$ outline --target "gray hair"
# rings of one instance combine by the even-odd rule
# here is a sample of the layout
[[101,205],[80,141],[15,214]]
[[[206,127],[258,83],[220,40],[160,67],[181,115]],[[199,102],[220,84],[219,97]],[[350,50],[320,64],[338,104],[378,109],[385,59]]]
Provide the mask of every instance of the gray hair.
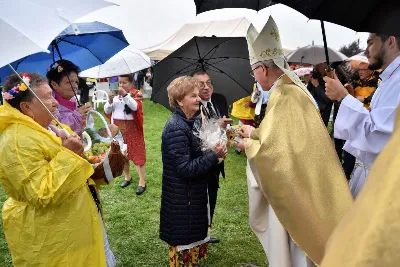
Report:
[[268,59],[270,60],[265,60],[258,63],[259,65],[263,65],[267,67],[267,68],[278,69],[279,69],[279,68],[272,59]]

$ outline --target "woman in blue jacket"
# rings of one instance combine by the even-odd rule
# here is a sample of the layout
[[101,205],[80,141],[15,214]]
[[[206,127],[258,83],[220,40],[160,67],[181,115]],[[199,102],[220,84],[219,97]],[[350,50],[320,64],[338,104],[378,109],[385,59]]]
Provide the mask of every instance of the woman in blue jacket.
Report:
[[194,115],[199,109],[200,97],[198,96],[200,84],[194,77],[184,76],[176,79],[169,85],[168,89],[169,104],[176,110],[166,124],[162,136],[162,150],[163,172],[162,194],[160,218],[160,238],[169,245],[169,257],[170,267],[183,266],[193,267],[200,266],[199,262],[207,257],[207,234],[209,222],[208,196],[207,189],[207,179],[209,175],[213,175],[212,168],[218,164],[218,158],[223,158],[227,152],[226,145],[218,145],[211,150],[203,152],[200,148],[200,141],[193,135],[193,125],[196,119]]

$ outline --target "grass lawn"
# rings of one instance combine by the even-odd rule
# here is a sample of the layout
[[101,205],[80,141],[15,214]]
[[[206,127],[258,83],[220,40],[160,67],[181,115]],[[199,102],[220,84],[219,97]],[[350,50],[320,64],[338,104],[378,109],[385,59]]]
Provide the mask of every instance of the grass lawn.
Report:
[[[119,178],[111,185],[103,188],[101,193],[109,241],[118,262],[118,266],[153,267],[165,267],[169,266],[168,260],[167,245],[159,239],[159,217],[161,194],[162,173],[161,150],[161,134],[166,121],[170,116],[170,111],[145,99],[144,103],[145,123],[145,133],[147,156],[147,190],[140,198],[135,194],[138,177],[132,165],[131,171],[134,184],[124,189],[119,188],[123,178]],[[248,226],[248,205],[247,186],[245,170],[246,160],[243,155],[237,155],[231,149],[226,164],[226,179],[221,179],[221,182],[215,214],[212,235],[221,239],[221,243],[210,245],[209,258],[204,266],[211,267],[235,267],[245,263],[251,263],[261,266],[268,266],[266,257],[258,240]],[[2,228],[0,225],[0,267],[11,266],[11,258],[6,244]],[[4,191],[0,188],[0,200],[2,204],[7,197]]]

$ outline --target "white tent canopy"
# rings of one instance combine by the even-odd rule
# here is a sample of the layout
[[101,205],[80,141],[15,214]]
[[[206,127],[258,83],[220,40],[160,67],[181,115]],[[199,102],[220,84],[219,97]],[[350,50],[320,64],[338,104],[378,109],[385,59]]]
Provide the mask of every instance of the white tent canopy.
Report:
[[195,36],[203,36],[210,37],[214,35],[218,37],[246,37],[248,27],[250,26],[250,22],[244,17],[232,20],[216,21],[211,21],[202,23],[198,23],[186,24],[179,30],[165,41],[155,46],[147,48],[140,49],[145,53],[153,60],[161,60],[176,50]]
[[[153,60],[161,60],[163,59],[176,50],[195,36],[210,37],[214,35],[217,37],[246,37],[248,29],[251,23],[244,17],[233,19],[234,20],[223,20],[186,24],[179,30],[165,41],[155,46],[142,49],[141,50],[149,56]],[[287,54],[288,50],[284,49],[284,50]]]
[[150,58],[142,52],[136,49],[132,48],[132,46],[128,46],[115,55],[103,64],[89,69],[84,71],[79,74],[80,77],[101,78],[117,76],[120,75],[133,73],[151,66]]

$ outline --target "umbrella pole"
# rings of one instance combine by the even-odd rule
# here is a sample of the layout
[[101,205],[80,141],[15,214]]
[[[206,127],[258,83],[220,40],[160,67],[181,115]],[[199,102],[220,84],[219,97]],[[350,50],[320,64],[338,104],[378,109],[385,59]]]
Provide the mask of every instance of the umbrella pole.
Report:
[[39,102],[45,110],[46,110],[56,123],[56,126],[60,127],[62,129],[66,132],[66,131],[62,126],[60,122],[58,120],[54,115],[54,114],[49,111],[49,110],[37,95],[34,91],[35,90],[32,90],[30,86],[23,81],[23,79],[15,69],[9,64],[8,65],[11,69],[18,77],[27,87],[28,89],[34,96]]
[[325,54],[326,58],[326,62],[329,68],[329,66],[330,66],[328,50],[327,42],[326,38],[326,34],[324,24],[324,23],[321,19],[320,23],[321,21],[321,26],[323,38]]
[[[65,71],[66,76],[71,86],[71,89],[73,92],[78,105],[78,107],[81,107],[82,106],[78,98],[74,89],[73,90],[73,86],[69,76],[67,72]],[[62,60],[63,59],[62,57],[57,43],[54,39],[52,43],[53,47],[55,47],[60,59]],[[54,57],[54,54],[53,55]]]
[[198,54],[199,59],[198,62],[201,63],[202,71],[204,71],[205,73],[206,69],[204,64],[204,60],[201,57],[201,56],[197,40],[197,37],[195,37],[195,42]]

